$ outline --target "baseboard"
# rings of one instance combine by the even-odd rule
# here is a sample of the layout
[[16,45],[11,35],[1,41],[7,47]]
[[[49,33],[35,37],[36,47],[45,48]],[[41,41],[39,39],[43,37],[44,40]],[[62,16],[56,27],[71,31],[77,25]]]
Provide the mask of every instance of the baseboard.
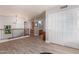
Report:
[[74,49],[79,50],[79,48],[66,45],[65,43],[58,43],[50,41],[46,41],[46,43],[54,44],[57,45],[65,47]]
[[6,39],[0,40],[0,44],[1,43],[9,41],[15,40],[23,38],[29,37],[31,36],[24,36],[20,37],[11,39]]

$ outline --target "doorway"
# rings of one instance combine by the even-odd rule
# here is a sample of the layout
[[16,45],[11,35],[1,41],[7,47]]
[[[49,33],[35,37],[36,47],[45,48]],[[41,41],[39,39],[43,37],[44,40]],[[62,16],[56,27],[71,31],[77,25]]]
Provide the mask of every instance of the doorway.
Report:
[[28,28],[28,23],[26,22],[24,22],[24,36],[30,36],[30,28]]

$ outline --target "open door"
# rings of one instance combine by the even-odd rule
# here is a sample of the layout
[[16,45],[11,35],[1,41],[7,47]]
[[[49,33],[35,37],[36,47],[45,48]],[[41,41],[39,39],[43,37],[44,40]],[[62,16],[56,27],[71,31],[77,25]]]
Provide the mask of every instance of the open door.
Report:
[[28,23],[26,22],[24,22],[24,36],[30,36],[30,29],[26,26],[28,26]]

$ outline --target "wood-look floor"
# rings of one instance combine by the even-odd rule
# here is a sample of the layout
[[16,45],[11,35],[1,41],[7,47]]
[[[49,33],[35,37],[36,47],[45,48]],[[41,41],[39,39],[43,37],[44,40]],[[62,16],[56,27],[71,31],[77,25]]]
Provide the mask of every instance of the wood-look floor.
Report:
[[52,43],[48,44],[50,43],[46,43],[38,38],[32,37],[28,38],[24,38],[15,40],[2,43],[0,43],[0,54],[40,54],[42,52],[49,52],[55,54],[63,54],[68,53],[66,54],[71,54],[74,53],[72,54],[76,53],[75,54],[79,53],[79,50],[77,49],[70,48],[61,46],[56,44],[50,44]]

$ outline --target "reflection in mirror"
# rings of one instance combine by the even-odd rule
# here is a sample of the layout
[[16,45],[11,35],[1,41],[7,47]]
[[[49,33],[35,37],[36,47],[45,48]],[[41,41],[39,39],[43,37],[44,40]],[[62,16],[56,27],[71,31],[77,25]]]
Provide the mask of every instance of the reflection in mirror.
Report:
[[38,22],[39,28],[42,28],[42,21],[40,19]]
[[39,24],[42,24],[42,21],[38,21]]

